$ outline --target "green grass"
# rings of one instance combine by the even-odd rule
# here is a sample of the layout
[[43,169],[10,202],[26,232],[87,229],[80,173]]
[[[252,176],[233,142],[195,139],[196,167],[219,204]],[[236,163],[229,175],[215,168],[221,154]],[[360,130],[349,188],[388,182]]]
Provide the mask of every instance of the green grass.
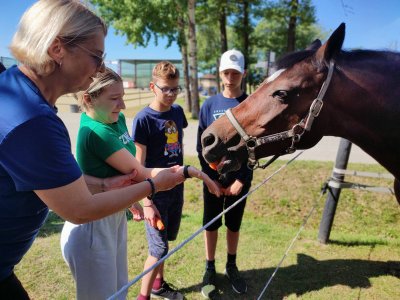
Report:
[[[353,190],[343,190],[339,201],[329,244],[320,244],[317,239],[319,225],[326,196],[319,201],[316,209],[267,289],[263,299],[400,299],[400,210],[394,196]],[[221,227],[216,263],[220,293],[219,299],[256,299],[285,253],[286,249],[298,231],[305,217],[318,199],[322,184],[331,173],[334,163],[303,161],[295,161],[255,192],[248,199],[241,234],[237,262],[249,286],[248,294],[241,296],[233,294],[227,280],[222,276],[226,257],[225,229]],[[61,256],[59,241],[62,221],[53,214],[47,222],[33,246],[16,269],[17,274],[33,299],[74,299],[74,284],[68,269]],[[166,278],[184,293],[187,299],[202,299],[199,290],[204,268],[204,251],[203,238],[201,234],[166,261]],[[202,213],[202,186],[200,181],[191,179],[185,183],[185,204],[180,233],[177,241],[171,244],[172,249],[201,227]],[[143,223],[129,221],[128,246],[129,276],[132,280],[142,271],[147,252]],[[260,182],[285,162],[278,161],[266,170],[256,170],[253,187]],[[379,165],[350,164],[349,169],[362,171],[385,172]],[[393,183],[386,180],[365,179],[346,177],[348,181],[389,186]],[[129,288],[129,299],[134,299],[139,289],[139,283]],[[198,166],[197,158],[185,157],[186,163]]]

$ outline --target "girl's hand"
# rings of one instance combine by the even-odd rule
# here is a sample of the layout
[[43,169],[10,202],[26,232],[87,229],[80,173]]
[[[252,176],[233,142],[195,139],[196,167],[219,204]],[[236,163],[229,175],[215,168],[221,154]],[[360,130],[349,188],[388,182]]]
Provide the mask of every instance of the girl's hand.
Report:
[[155,205],[151,202],[151,204],[147,205],[148,204],[144,204],[144,218],[152,227],[157,228],[157,220],[162,218],[161,217],[160,214],[158,210]]
[[135,170],[130,173],[131,174],[112,176],[114,177],[109,177],[104,179],[104,191],[107,191],[117,189],[131,185],[136,183],[135,178],[137,174],[137,170]]
[[142,206],[138,203],[134,203],[129,209],[131,212],[133,216],[133,220],[138,222],[143,220],[144,218],[144,212]]
[[214,181],[205,173],[192,166],[186,166],[188,174],[190,177],[194,177],[204,181],[204,182],[207,186],[209,192],[214,194],[218,197],[219,197],[223,194],[220,185],[218,184]]

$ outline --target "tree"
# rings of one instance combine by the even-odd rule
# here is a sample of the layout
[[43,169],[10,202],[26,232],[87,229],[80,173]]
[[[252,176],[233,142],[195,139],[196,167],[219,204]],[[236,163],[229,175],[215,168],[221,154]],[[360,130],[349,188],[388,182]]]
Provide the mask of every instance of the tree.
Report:
[[278,57],[289,51],[303,49],[316,38],[322,38],[327,35],[316,24],[315,9],[310,0],[277,0],[279,1],[269,2],[267,6],[259,10],[256,14],[263,18],[257,25],[254,30],[253,38],[255,42],[255,53],[261,49],[265,51],[274,51]]
[[102,0],[90,0],[98,8],[100,13],[107,23],[112,25],[116,30],[117,34],[126,35],[127,42],[135,46],[147,47],[152,37],[157,46],[159,38],[167,38],[168,42],[167,47],[171,46],[173,42],[177,43],[181,53],[182,57],[184,83],[186,91],[185,96],[186,109],[190,112],[192,106],[191,102],[188,75],[188,62],[187,51],[186,34],[185,30],[187,26],[188,13],[187,8],[187,1],[183,0],[166,0],[162,1],[156,0],[149,0],[145,1],[137,0],[116,1]]
[[189,27],[189,33],[188,37],[189,43],[189,50],[190,72],[190,83],[192,99],[192,117],[198,120],[199,112],[199,96],[198,92],[197,57],[196,34],[196,27],[195,14],[196,0],[188,0],[188,5]]

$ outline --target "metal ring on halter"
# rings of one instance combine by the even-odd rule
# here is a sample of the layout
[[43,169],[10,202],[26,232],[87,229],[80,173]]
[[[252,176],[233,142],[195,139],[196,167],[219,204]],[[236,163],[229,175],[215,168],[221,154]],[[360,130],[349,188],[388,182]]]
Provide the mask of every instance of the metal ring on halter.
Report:
[[293,143],[296,143],[300,141],[301,137],[301,135],[299,134],[295,134],[292,138]]
[[250,170],[254,170],[258,168],[259,168],[259,162],[257,161],[254,163],[253,163],[249,161],[247,162],[247,166]]
[[246,141],[246,145],[247,149],[252,149],[253,151],[256,146],[257,148],[257,139],[255,137],[251,137],[247,140]]

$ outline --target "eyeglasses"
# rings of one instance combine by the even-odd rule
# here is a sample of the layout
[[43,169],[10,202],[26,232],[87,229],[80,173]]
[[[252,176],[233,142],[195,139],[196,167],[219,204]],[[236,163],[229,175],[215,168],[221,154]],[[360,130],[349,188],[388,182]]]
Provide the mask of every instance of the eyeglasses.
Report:
[[86,48],[78,44],[72,44],[83,50],[91,56],[94,60],[96,64],[97,68],[101,68],[104,64],[105,56],[106,58],[106,53],[105,53],[101,56],[98,55]]
[[175,88],[162,87],[158,86],[155,82],[154,85],[159,89],[160,89],[163,94],[167,94],[171,93],[175,95],[179,94],[182,90],[183,89],[179,86]]

